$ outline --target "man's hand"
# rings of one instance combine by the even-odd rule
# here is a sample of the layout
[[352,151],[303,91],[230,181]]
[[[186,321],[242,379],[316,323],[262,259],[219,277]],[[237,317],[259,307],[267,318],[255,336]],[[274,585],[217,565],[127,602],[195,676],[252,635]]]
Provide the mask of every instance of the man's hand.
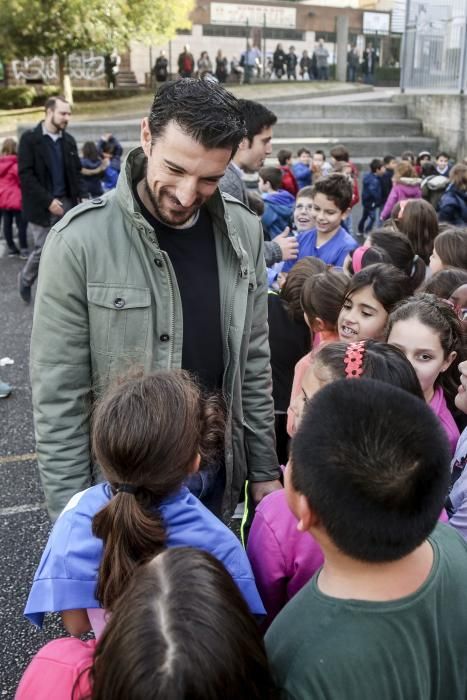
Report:
[[294,260],[298,257],[298,253],[299,245],[297,239],[293,236],[289,236],[290,228],[286,227],[282,233],[276,236],[273,240],[280,246],[282,254],[282,261]]
[[252,498],[256,507],[259,503],[265,496],[274,491],[284,488],[279,480],[272,480],[274,481],[254,482],[250,482],[249,486]]
[[54,215],[59,217],[63,216],[64,212],[63,206],[61,201],[57,199],[53,199],[51,203],[48,208],[50,213]]

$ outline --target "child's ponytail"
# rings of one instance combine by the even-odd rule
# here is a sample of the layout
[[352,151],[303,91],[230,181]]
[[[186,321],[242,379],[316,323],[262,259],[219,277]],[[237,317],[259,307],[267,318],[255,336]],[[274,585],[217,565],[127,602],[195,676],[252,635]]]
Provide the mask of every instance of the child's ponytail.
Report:
[[93,534],[103,540],[104,548],[99,570],[96,596],[103,608],[112,610],[113,605],[124,589],[130,577],[137,566],[150,560],[164,548],[166,537],[163,522],[157,509],[155,508],[149,493],[144,493],[144,488],[134,493],[117,489],[117,493],[110,501],[93,519]]
[[151,375],[128,377],[109,389],[97,406],[93,418],[92,439],[93,451],[113,492],[112,500],[93,518],[93,533],[103,541],[104,547],[98,579],[96,596],[103,608],[110,609],[136,567],[159,553],[165,547],[166,535],[158,507],[164,499],[178,491],[191,471],[197,468],[199,457],[211,464],[223,448],[225,418],[220,396],[204,397],[196,383],[183,370],[159,371]]

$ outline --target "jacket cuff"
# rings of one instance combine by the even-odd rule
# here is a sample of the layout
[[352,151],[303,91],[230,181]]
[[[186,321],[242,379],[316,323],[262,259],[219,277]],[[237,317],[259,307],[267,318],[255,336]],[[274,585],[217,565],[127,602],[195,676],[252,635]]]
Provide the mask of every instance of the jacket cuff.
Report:
[[273,241],[265,241],[264,246],[264,250],[266,266],[270,267],[274,264],[282,261],[282,251],[279,244]]

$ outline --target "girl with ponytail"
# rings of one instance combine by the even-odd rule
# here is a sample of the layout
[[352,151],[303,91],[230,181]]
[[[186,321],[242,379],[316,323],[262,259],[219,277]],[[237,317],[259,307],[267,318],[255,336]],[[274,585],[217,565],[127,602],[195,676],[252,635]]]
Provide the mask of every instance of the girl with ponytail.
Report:
[[146,562],[168,547],[186,545],[208,551],[222,562],[235,580],[253,614],[263,614],[263,608],[246,555],[235,535],[183,486],[189,475],[197,471],[202,461],[212,462],[222,449],[224,430],[223,410],[217,397],[206,398],[186,372],[177,369],[140,377],[131,377],[110,388],[98,404],[93,417],[92,444],[94,454],[106,480],[73,497],[56,522],[35,575],[25,612],[29,620],[41,627],[45,612],[61,612],[64,625],[71,634],[80,635],[92,628],[98,636],[105,624],[105,613],[110,612],[137,566]]

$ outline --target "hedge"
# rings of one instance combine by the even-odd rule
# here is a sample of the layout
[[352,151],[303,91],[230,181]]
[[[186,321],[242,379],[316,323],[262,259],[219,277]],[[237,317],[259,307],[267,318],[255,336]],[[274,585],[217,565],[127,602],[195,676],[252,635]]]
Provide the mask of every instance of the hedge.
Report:
[[37,94],[34,88],[29,86],[14,86],[8,87],[0,88],[0,109],[18,109],[31,107],[33,104]]
[[[35,106],[42,106],[47,98],[51,96],[60,94],[60,87],[53,85],[46,85],[42,86],[16,86],[0,88],[0,109],[20,109]],[[90,102],[111,99],[123,98],[136,96],[142,92],[152,92],[141,88],[118,88],[114,89],[100,88],[73,88],[73,98],[74,102]]]

